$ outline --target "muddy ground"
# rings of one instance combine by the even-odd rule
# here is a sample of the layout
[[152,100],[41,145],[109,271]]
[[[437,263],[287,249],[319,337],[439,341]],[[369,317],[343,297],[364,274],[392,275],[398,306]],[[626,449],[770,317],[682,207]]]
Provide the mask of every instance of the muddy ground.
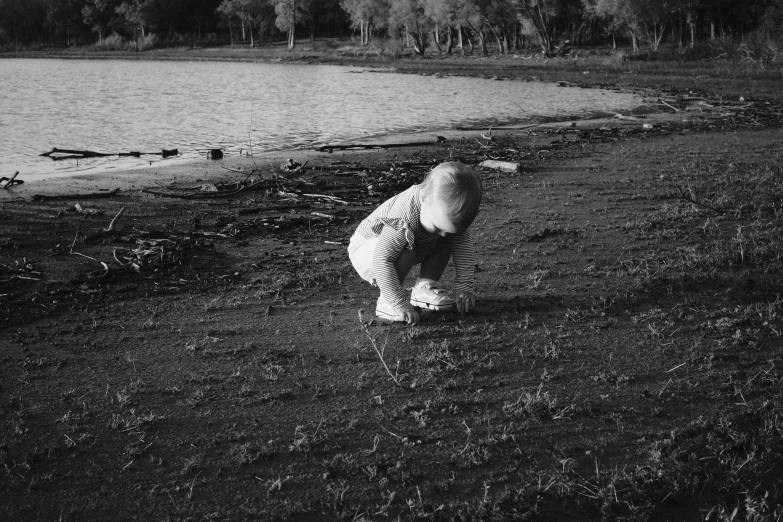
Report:
[[[315,155],[298,171],[231,158],[207,176],[144,189],[137,187],[96,198],[36,199],[33,188],[12,187],[0,202],[0,518],[7,520],[245,520],[730,520],[779,520],[783,514],[782,245],[781,103],[757,100],[728,106],[713,98],[683,119],[642,128],[647,118],[493,132],[492,141],[467,134],[433,146]],[[476,166],[486,158],[519,162],[519,172],[481,170],[487,197],[476,221],[478,306],[474,314],[426,313],[417,328],[379,322],[373,316],[376,292],[353,273],[344,248],[358,221],[386,198],[420,180],[433,164],[454,159]],[[104,230],[123,207],[113,231]]]

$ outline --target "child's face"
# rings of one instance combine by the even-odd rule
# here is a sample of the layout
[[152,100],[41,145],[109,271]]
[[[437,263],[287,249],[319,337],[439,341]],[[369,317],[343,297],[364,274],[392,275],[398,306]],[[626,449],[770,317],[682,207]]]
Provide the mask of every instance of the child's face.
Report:
[[437,202],[431,203],[423,201],[421,206],[420,215],[420,221],[422,226],[430,233],[437,234],[442,237],[459,232],[459,230],[452,222],[443,205]]

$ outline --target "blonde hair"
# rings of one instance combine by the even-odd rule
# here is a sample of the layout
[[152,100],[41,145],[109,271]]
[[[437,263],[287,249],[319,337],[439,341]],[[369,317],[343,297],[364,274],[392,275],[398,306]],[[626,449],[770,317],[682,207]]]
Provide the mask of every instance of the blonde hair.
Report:
[[477,173],[467,165],[456,162],[444,162],[432,169],[420,186],[423,201],[430,203],[438,202],[442,204],[453,224],[460,230],[467,229],[472,223],[478,213],[483,193],[481,181]]

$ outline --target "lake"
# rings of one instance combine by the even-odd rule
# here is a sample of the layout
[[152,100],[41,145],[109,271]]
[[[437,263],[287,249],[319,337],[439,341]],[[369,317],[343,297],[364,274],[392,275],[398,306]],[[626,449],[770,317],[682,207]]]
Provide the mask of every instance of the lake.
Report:
[[[360,141],[375,136],[405,132],[445,129],[457,126],[483,126],[521,123],[553,118],[572,119],[604,112],[626,111],[643,103],[638,95],[595,89],[566,88],[546,83],[396,74],[353,67],[321,65],[190,61],[0,59],[0,128],[4,150],[2,177],[19,170],[25,180],[43,179],[50,176],[95,172],[193,160],[204,156],[207,148],[222,148],[228,156],[252,149],[254,156],[275,150],[305,148],[349,140]],[[56,162],[40,155],[53,147],[114,153],[135,151],[152,152],[177,148],[179,157],[106,158]]]

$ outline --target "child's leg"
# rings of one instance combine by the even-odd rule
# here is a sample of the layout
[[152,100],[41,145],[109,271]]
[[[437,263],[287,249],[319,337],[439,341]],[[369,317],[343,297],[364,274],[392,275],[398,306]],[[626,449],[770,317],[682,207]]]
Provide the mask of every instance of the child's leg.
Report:
[[414,265],[418,264],[415,251],[411,250],[405,249],[396,260],[394,264],[401,286],[403,286],[405,279],[410,272]]
[[446,240],[441,238],[422,261],[420,275],[415,284],[411,296],[411,304],[417,307],[443,311],[452,309],[455,302],[448,294],[446,290],[440,288],[437,284],[444,272],[452,253],[450,244]]
[[417,285],[423,282],[436,282],[440,280],[447,266],[452,254],[451,245],[443,238],[439,238],[438,242],[422,261],[419,277],[417,281]]

